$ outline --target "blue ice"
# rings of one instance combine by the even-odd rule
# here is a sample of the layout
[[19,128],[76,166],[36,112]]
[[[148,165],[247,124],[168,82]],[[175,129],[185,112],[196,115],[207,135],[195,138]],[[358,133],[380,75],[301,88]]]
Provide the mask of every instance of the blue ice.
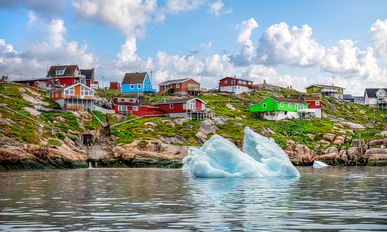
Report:
[[194,176],[204,178],[229,177],[300,177],[298,170],[292,164],[287,155],[274,141],[256,133],[247,126],[244,130],[243,152],[228,140],[218,135],[214,135],[199,148],[190,148],[187,156],[183,159],[184,166],[183,168],[189,171]]

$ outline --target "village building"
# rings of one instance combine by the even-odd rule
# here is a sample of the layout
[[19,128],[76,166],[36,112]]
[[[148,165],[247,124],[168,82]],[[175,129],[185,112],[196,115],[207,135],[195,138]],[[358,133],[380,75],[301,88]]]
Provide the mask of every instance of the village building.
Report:
[[387,109],[387,88],[366,88],[364,94],[364,104],[371,107],[383,109]]
[[259,103],[250,106],[250,112],[257,113],[259,117],[269,120],[276,120],[290,119],[307,118],[316,117],[314,110],[308,110],[308,104],[304,101],[300,99],[282,98],[267,97]]
[[354,103],[355,103],[359,104],[364,105],[364,96],[355,96],[353,97],[354,99]]
[[109,89],[117,90],[121,90],[121,84],[118,82],[110,82]]
[[166,100],[162,100],[155,103],[153,105],[159,108],[165,114],[170,117],[188,117],[191,119],[201,119],[211,117],[211,112],[206,109],[206,102],[198,98],[194,98],[182,98]]
[[139,117],[146,116],[156,116],[164,114],[164,112],[160,110],[159,109],[159,108],[154,106],[142,105],[138,99],[139,98],[118,97],[114,97],[112,100],[111,105],[112,103],[112,108],[115,112],[117,114],[125,114],[123,115],[131,114]]
[[126,73],[122,82],[121,88],[121,92],[124,93],[135,93],[139,94],[148,93],[154,93],[157,91],[156,90],[152,88],[151,78],[149,74],[145,72],[141,73],[137,72],[135,73]]
[[308,106],[308,111],[310,112],[314,112],[314,116],[317,118],[322,118],[322,100],[320,97],[308,96],[303,98],[305,102]]
[[84,75],[82,75],[78,65],[62,65],[60,66],[51,66],[47,74],[45,83],[46,82],[48,84],[52,84],[56,86],[70,86],[75,84],[76,83],[81,83],[85,85],[86,85],[86,80]]
[[322,96],[326,96],[333,97],[337,99],[343,99],[343,94],[344,88],[332,85],[326,85],[314,84],[307,87],[306,88],[308,94],[318,94]]
[[226,77],[220,80],[219,81],[219,91],[222,92],[226,92],[238,94],[246,92],[248,92],[254,89],[253,82],[248,80],[241,79],[233,77]]
[[52,89],[50,92],[50,98],[57,102],[61,108],[69,110],[82,110],[93,109],[94,105],[95,95],[94,97],[95,90],[92,89],[81,83],[77,83],[72,85],[63,87],[62,88]]
[[169,94],[178,96],[189,95],[196,95],[201,92],[200,85],[197,81],[194,80],[189,78],[184,78],[186,79],[178,79],[166,81],[159,84],[159,94]]
[[98,89],[98,80],[95,79],[95,69],[93,68],[91,69],[82,69],[80,70],[81,74],[85,76],[85,85],[93,89]]

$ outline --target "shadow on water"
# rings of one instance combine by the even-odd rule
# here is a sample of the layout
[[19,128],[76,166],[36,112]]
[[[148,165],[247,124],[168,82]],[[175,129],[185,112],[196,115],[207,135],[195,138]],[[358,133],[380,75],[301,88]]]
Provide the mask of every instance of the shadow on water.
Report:
[[301,178],[296,179],[263,178],[203,179],[193,178],[180,170],[152,169],[91,169],[35,171],[0,172],[0,231],[23,231],[36,229],[51,230],[76,230],[121,231],[126,229],[204,230],[308,230],[312,229],[323,230],[387,230],[387,197],[387,173],[385,168],[329,168],[324,169],[300,168]]

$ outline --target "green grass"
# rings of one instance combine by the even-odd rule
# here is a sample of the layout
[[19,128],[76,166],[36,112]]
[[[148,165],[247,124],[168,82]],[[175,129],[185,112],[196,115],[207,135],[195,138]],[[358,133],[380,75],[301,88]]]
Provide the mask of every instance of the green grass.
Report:
[[50,141],[49,139],[47,145],[52,146],[60,146],[61,144],[61,142],[57,140],[54,139],[50,139]]
[[[41,112],[43,113],[39,116],[43,121],[48,123],[52,123],[52,126],[59,128],[64,132],[68,132],[68,130],[79,131],[83,131],[82,127],[81,129],[77,118],[73,113],[69,112],[61,111],[63,112]],[[61,122],[57,124],[53,124],[53,123],[55,119],[59,121],[59,117],[65,118],[65,122]]]

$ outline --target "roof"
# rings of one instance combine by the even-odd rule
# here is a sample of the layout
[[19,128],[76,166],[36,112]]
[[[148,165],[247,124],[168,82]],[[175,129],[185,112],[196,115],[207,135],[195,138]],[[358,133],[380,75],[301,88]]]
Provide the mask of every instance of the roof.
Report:
[[85,76],[86,79],[92,79],[93,74],[94,70],[94,68],[92,69],[82,69],[80,70],[81,74]]
[[304,100],[307,101],[321,101],[321,98],[319,97],[311,96],[308,96],[304,97]]
[[184,81],[192,80],[196,82],[196,81],[190,78],[183,78],[185,79],[180,79],[170,80],[163,82],[160,83],[159,86],[164,86],[172,84],[181,83],[186,82]]
[[219,81],[229,78],[231,79],[240,80],[251,82],[252,82],[254,81],[243,79],[231,77],[226,77],[219,80]]
[[367,88],[369,89],[365,89],[365,94],[367,94],[368,98],[377,98],[376,93],[378,90],[382,89],[386,92],[387,92],[387,88]]
[[304,103],[306,102],[301,99],[285,98],[278,98],[274,97],[272,98],[280,102],[287,102],[294,103],[292,102],[297,103],[301,103],[306,104]]
[[61,66],[51,66],[47,74],[47,77],[59,77],[56,74],[56,70],[58,69],[62,69],[66,68],[64,74],[59,76],[72,76],[74,73],[77,68],[78,70],[78,65],[63,65]]
[[132,84],[143,83],[146,75],[148,73],[144,72],[140,72],[142,73],[137,72],[135,73],[126,73],[122,82],[122,84]]
[[343,100],[351,100],[355,98],[350,94],[343,94]]
[[317,84],[313,84],[305,88],[307,89],[313,86],[320,87],[327,87],[332,88],[345,89],[342,87],[331,85],[327,85]]
[[154,103],[153,105],[161,105],[165,104],[180,103],[184,103],[194,99],[196,99],[204,103],[205,103],[204,101],[198,98],[194,98],[190,97],[192,98],[178,98],[166,100],[162,100]]
[[95,90],[83,84],[78,82],[78,83],[73,84],[73,85],[61,87],[61,88],[52,89],[51,91],[54,92],[60,92],[67,89],[71,88],[77,85],[80,85],[94,92],[95,92]]

